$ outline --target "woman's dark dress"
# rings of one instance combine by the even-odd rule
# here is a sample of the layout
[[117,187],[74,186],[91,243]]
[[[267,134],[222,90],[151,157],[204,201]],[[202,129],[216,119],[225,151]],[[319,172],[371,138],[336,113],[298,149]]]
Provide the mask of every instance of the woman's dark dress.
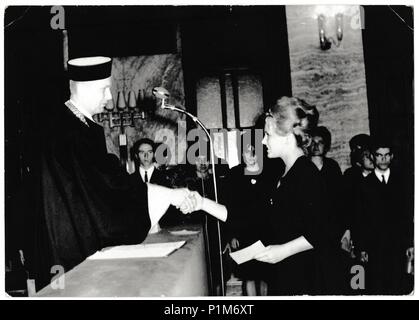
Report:
[[[246,171],[244,165],[240,165],[231,169],[224,185],[223,193],[225,196],[224,202],[226,205],[229,213],[229,217],[224,228],[224,236],[228,242],[233,238],[238,239],[240,245],[239,249],[242,249],[261,239],[264,229],[263,220],[259,218],[266,212],[266,204],[269,196],[269,192],[273,187],[273,175],[265,171],[259,174],[256,174]],[[263,270],[264,264],[255,260],[252,260],[238,266],[236,271],[236,275],[245,280],[257,280],[264,279],[266,274]]]
[[336,241],[337,237],[335,233],[336,227],[331,216],[324,183],[316,167],[306,156],[300,156],[288,172],[280,181],[280,186],[271,194],[271,204],[266,223],[266,230],[262,242],[266,245],[284,244],[302,236],[315,248],[310,250],[296,254],[278,263],[270,265],[270,278],[268,282],[269,295],[323,294],[334,292],[333,284],[335,279],[329,278],[330,272],[335,266],[332,246]]

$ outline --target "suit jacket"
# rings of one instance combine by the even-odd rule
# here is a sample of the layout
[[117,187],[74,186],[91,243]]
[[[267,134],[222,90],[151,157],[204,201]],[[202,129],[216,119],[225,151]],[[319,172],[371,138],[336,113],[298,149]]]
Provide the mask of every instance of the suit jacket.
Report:
[[387,184],[383,185],[373,171],[365,180],[365,183],[361,185],[359,225],[360,229],[359,236],[359,242],[360,250],[370,252],[374,251],[383,253],[385,252],[404,251],[409,247],[413,245],[413,212],[409,212],[408,197],[405,184],[399,172],[393,169],[391,169],[389,178]]
[[398,171],[391,169],[387,184],[383,185],[374,173],[369,174],[361,188],[362,220],[360,224],[359,250],[368,252],[367,274],[368,278],[366,284],[370,294],[406,294],[412,290],[412,279],[406,275],[406,265],[407,261],[406,248],[413,246],[413,211],[409,205],[409,195],[406,191],[406,185]]
[[[155,168],[151,177],[149,180],[150,183],[159,185],[169,187],[169,183],[168,178],[165,173],[156,168]],[[136,170],[134,173],[130,174],[130,179],[133,184],[138,186],[143,189],[146,185],[141,176],[139,170]]]

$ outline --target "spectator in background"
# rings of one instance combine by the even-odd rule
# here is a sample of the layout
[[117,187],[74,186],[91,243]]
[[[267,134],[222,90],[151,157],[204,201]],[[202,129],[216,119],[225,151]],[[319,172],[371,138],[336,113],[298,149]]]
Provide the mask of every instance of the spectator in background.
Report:
[[360,198],[360,193],[361,187],[367,177],[374,169],[374,165],[371,154],[369,136],[365,135],[357,135],[363,138],[355,144],[357,136],[351,139],[352,144],[351,159],[353,166],[347,169],[344,173],[344,193],[345,197],[343,202],[345,210],[345,214],[349,232],[343,240],[342,246],[346,251],[350,252],[353,259],[355,254],[352,247],[356,246],[356,239],[352,236],[358,233],[358,221],[362,220],[357,216]]
[[371,141],[370,140],[370,136],[366,134],[362,133],[356,135],[351,138],[349,142],[350,152],[350,158],[351,166],[354,167],[358,166],[359,158],[359,151],[370,148]]
[[332,207],[335,211],[336,216],[335,217],[343,236],[345,223],[341,208],[341,202],[342,194],[341,190],[342,186],[342,174],[338,163],[334,160],[326,156],[331,146],[331,133],[325,126],[319,126],[311,130],[312,141],[309,150],[309,156],[311,161],[315,164],[321,175],[325,184],[329,200],[332,202]]
[[[310,133],[312,138],[311,146],[308,148],[310,160],[314,163],[319,171],[324,183],[334,222],[334,226],[337,228],[336,232],[343,238],[347,229],[348,229],[346,219],[341,201],[343,197],[342,188],[342,174],[338,163],[334,160],[326,156],[330,149],[332,139],[330,131],[325,126],[319,126],[312,129]],[[334,272],[334,276],[339,282],[338,287],[341,288],[345,286],[345,270],[347,270],[347,258],[345,253],[339,249],[341,248],[341,243],[338,238],[334,246],[338,257],[335,267],[331,268],[330,272]]]
[[159,185],[168,186],[167,178],[161,171],[156,168],[155,155],[155,145],[152,140],[147,138],[143,138],[135,142],[131,150],[131,158],[134,159],[135,167],[135,171],[130,175],[133,180],[143,185],[148,182]]
[[374,141],[371,150],[375,168],[373,172],[366,177],[365,183],[361,185],[360,212],[360,228],[356,240],[358,244],[362,260],[367,263],[366,289],[369,294],[408,294],[412,290],[413,278],[407,271],[408,257],[413,257],[413,213],[407,209],[409,196],[405,190],[405,184],[399,171],[392,167],[394,154],[390,141],[379,137]]
[[[151,139],[143,138],[134,143],[133,147],[131,149],[131,157],[134,161],[135,165],[135,170],[129,177],[131,184],[138,187],[140,189],[147,189],[147,183],[168,187],[171,187],[168,181],[168,179],[165,173],[157,169],[155,165],[155,144]],[[157,224],[148,232],[153,233],[160,231],[160,224]],[[173,214],[174,207],[171,206],[168,210],[165,219]]]
[[[224,229],[227,240],[230,244],[230,247],[233,251],[245,248],[248,246],[261,239],[265,228],[262,226],[263,219],[256,219],[255,217],[265,214],[269,191],[272,189],[270,181],[274,175],[269,175],[263,169],[263,165],[261,160],[263,157],[263,149],[261,148],[262,153],[257,156],[255,146],[250,143],[243,147],[242,160],[240,164],[232,169],[226,178],[223,195],[223,202],[226,206],[229,213],[229,218]],[[267,295],[267,284],[265,280],[266,273],[264,264],[256,260],[252,260],[238,266],[235,262],[231,261],[234,269],[234,274],[238,276],[243,282],[243,289],[244,295],[251,296],[261,295],[263,296]]]
[[309,149],[309,155],[312,162],[314,163],[329,186],[334,189],[340,186],[340,180],[342,175],[341,170],[338,163],[334,160],[330,158],[326,157],[326,155],[330,149],[331,145],[331,133],[325,126],[320,126],[315,128],[311,131],[312,141],[311,145]]

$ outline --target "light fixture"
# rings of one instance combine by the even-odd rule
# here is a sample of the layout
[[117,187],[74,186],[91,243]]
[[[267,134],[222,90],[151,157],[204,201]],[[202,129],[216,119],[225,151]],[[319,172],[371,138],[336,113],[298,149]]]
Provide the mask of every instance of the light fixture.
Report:
[[322,13],[317,16],[319,33],[320,47],[323,50],[327,50],[331,48],[331,47],[332,42],[336,47],[339,47],[343,38],[343,14],[341,13],[337,13],[334,15],[335,19],[336,41],[333,37],[327,37],[326,32],[326,18],[325,14]]

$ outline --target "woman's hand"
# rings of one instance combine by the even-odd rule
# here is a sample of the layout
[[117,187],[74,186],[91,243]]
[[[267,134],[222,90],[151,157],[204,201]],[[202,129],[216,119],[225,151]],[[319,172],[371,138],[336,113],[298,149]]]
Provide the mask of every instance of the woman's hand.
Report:
[[266,250],[260,253],[253,258],[255,259],[262,262],[274,264],[279,262],[287,258],[290,254],[288,249],[286,245],[271,245],[266,247]]

